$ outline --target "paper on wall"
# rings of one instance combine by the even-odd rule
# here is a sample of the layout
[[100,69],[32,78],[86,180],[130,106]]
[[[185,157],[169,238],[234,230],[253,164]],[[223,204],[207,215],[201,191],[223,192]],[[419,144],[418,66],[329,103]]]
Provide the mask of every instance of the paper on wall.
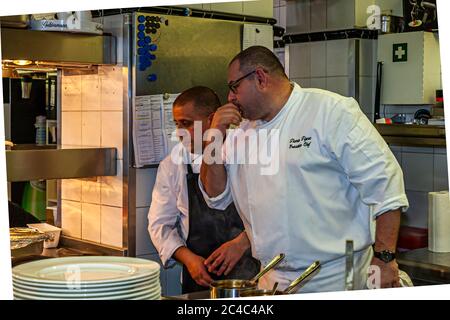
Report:
[[256,45],[264,46],[268,48],[273,52],[273,28],[271,25],[253,24],[244,24],[243,35],[243,50],[251,46]]

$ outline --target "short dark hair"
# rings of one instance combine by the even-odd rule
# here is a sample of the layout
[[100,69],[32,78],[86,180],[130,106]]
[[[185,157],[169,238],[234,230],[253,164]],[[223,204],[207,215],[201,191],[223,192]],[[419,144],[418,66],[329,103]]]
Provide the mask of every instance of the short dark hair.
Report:
[[197,112],[201,113],[203,115],[208,116],[212,113],[216,111],[221,105],[220,99],[216,93],[210,88],[202,86],[195,86],[184,91],[176,98],[173,104],[175,106],[182,106],[188,103],[192,103]]
[[282,77],[287,77],[284,70],[283,66],[275,54],[267,48],[262,46],[252,46],[242,51],[233,58],[229,65],[236,61],[239,61],[239,68],[241,72],[246,73],[253,71],[257,66],[261,67],[267,71],[267,72],[275,74]]

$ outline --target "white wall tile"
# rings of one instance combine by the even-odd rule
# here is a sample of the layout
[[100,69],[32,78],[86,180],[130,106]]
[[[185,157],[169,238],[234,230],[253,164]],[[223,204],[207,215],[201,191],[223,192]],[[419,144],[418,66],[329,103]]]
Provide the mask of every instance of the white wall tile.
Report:
[[87,111],[87,110],[92,111],[100,111],[100,100],[101,96],[100,83],[98,74],[90,74],[81,76],[82,90],[81,94],[82,106],[82,110]]
[[82,189],[82,181],[78,179],[61,179],[61,198],[65,200],[71,200],[80,202],[81,201]]
[[323,31],[326,30],[327,18],[327,0],[314,0],[310,2],[311,10],[311,22],[310,20],[311,28],[311,32]]
[[327,89],[327,85],[326,78],[324,77],[322,78],[311,78],[310,80],[311,88],[315,88],[322,89],[326,90]]
[[402,215],[402,225],[421,228],[428,228],[428,192],[421,192],[407,191],[407,195],[409,202],[409,208],[407,212]]
[[250,1],[242,2],[242,14],[246,15],[262,17],[272,17],[273,15],[273,0],[258,0],[256,1]]
[[319,42],[311,42],[310,44],[311,56],[310,63],[311,61],[311,77],[326,77],[326,61],[327,63],[326,54],[326,43],[325,41],[321,41]]
[[434,153],[437,154],[442,154],[446,155],[447,153],[447,152],[446,148],[441,148],[435,147],[434,149]]
[[65,76],[65,74],[62,78],[62,86],[61,99],[62,105],[61,107],[62,111],[81,111],[81,75]]
[[327,50],[326,48],[327,60],[326,64],[327,72],[327,76],[348,76],[349,72],[349,56],[350,40],[343,39],[345,40],[331,40],[326,42]]
[[101,178],[101,204],[104,205],[119,207],[123,207],[123,160],[117,160],[117,176],[105,176]]
[[429,147],[409,147],[403,146],[402,148],[402,152],[407,153],[417,153],[432,154],[434,153],[434,149]]
[[101,178],[99,177],[95,177],[91,178],[87,178],[82,180],[82,189],[81,196],[82,202],[87,203],[96,204],[100,204],[101,202]]
[[101,117],[101,128],[102,126],[101,135],[101,147],[113,147],[117,148],[117,155],[118,159],[122,159],[123,143],[123,112],[114,112],[102,112]]
[[310,88],[311,86],[311,82],[309,78],[291,78],[291,80],[298,84],[303,88]]
[[354,2],[359,0],[327,0],[327,30],[335,30],[353,28],[355,23],[355,11]]
[[278,8],[279,10],[279,19],[277,25],[283,27],[285,30],[286,32],[287,18],[287,8],[286,6],[282,6]]
[[310,0],[299,0],[295,1],[287,1],[286,10],[286,33],[305,33],[310,32]]
[[273,18],[277,20],[276,26],[277,25],[279,25],[280,15],[280,8],[278,7],[274,7],[273,12]]
[[433,190],[438,191],[449,190],[448,174],[447,159],[446,155],[442,154],[435,154],[434,157],[434,186]]
[[298,43],[289,45],[289,73],[290,78],[309,78],[311,74],[311,68],[310,43]]
[[82,203],[82,239],[95,242],[100,243],[101,237],[101,206],[99,205],[84,203]]
[[147,169],[136,169],[136,205],[139,209],[139,207],[149,207],[151,202],[152,193],[156,178],[157,172],[157,168],[149,168]]
[[81,238],[81,203],[79,202],[70,201],[66,200],[61,200],[61,216],[62,232],[64,235],[76,238]]
[[405,188],[410,191],[415,191],[428,192],[433,190],[433,154],[411,153],[405,153],[405,151],[402,155],[402,167],[405,178]]
[[123,87],[122,70],[121,66],[103,66],[99,67],[99,71],[101,90],[101,109],[104,110],[123,111]]
[[151,240],[148,230],[148,215],[149,207],[145,208],[138,208],[136,211],[136,255],[152,254],[157,253],[157,251],[154,246]]
[[225,3],[211,3],[211,10],[214,11],[225,12],[229,13],[242,14],[243,12],[243,6],[242,2],[229,2]]
[[122,247],[123,243],[123,217],[122,208],[118,208],[107,206],[101,206],[101,243],[104,244],[116,247]]
[[101,112],[90,111],[92,112],[82,112],[82,146],[100,147],[101,143]]
[[364,113],[374,113],[375,91],[375,85],[376,83],[375,78],[371,77],[360,77],[359,80],[359,102],[360,106]]
[[333,92],[340,94],[344,96],[349,96],[349,78],[347,77],[327,77],[326,80],[326,89]]
[[61,123],[62,121],[61,127],[62,125],[61,143],[64,145],[75,145],[80,146],[82,142],[82,137],[81,133],[82,125],[81,112],[62,112],[62,118]]
[[376,52],[374,48],[376,45],[376,40],[360,39],[359,62],[360,60],[359,71],[360,76],[376,76],[376,73],[373,71],[376,70]]

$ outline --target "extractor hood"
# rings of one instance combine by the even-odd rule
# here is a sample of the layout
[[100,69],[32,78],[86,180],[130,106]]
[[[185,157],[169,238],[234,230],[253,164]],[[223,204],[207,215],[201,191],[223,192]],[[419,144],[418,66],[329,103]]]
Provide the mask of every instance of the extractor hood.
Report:
[[105,34],[101,35],[48,31],[38,31],[26,29],[21,29],[7,28],[1,27],[1,40],[2,62],[7,65],[15,60],[31,60],[35,66],[47,66],[61,67],[116,64],[116,39],[111,35]]

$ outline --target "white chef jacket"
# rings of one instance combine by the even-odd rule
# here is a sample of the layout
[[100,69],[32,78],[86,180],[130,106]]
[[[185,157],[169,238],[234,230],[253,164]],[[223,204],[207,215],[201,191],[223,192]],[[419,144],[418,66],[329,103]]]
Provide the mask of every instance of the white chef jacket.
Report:
[[[187,163],[191,162],[194,173],[200,173],[201,155],[189,154],[180,142],[173,149],[171,155],[167,156],[160,164],[158,170],[156,180],[152,194],[152,200],[148,215],[148,230],[152,241],[159,254],[161,261],[165,267],[169,266],[171,262],[175,262],[171,258],[174,252],[181,246],[186,246],[186,242],[189,230],[189,212],[188,191],[186,178],[187,170]],[[176,228],[179,222],[179,230]]]
[[[300,292],[332,291],[343,290],[345,285],[345,240],[353,240],[355,252],[355,289],[364,288],[367,276],[366,272],[373,254],[371,247],[375,240],[375,218],[384,212],[400,208],[405,212],[409,204],[405,194],[402,170],[389,148],[354,100],[331,92],[318,89],[305,89],[294,83],[294,88],[287,102],[276,116],[269,122],[255,121],[242,122],[241,130],[232,130],[227,137],[223,154],[228,177],[225,191],[217,197],[209,198],[199,180],[200,187],[209,206],[213,208],[224,209],[233,200],[242,219],[252,245],[252,255],[264,265],[281,252],[287,257],[275,270],[262,278],[260,285],[269,290],[276,280],[282,289],[296,278],[315,260],[320,260],[322,269],[302,288]],[[268,167],[260,162],[249,164],[244,155],[233,157],[231,150],[242,150],[245,135],[258,135],[259,146],[275,145],[279,147],[279,171],[275,174],[263,175],[261,169]],[[257,154],[258,143],[250,143],[249,154]],[[265,137],[258,134],[265,128],[271,133]],[[275,138],[278,131],[279,139]]]

